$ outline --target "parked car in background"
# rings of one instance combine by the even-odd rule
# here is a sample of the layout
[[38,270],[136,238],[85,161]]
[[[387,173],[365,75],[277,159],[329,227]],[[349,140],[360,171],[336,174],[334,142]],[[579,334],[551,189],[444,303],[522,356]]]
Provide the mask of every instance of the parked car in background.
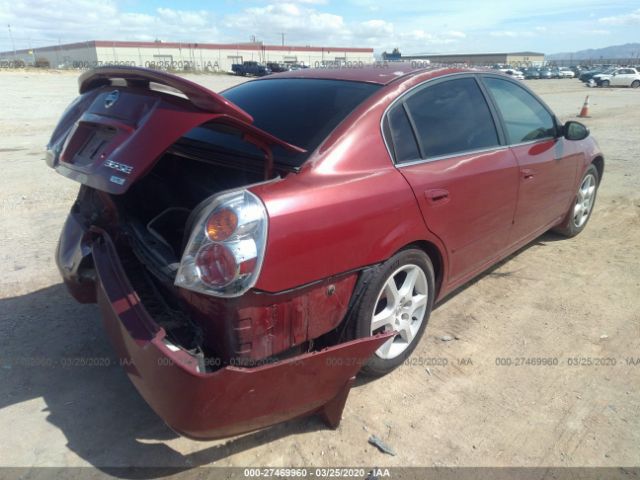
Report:
[[566,67],[561,67],[557,70],[560,76],[560,78],[574,78],[575,74],[570,68]]
[[255,76],[259,77],[271,74],[272,73],[270,68],[255,61],[245,61],[241,64],[232,64],[232,70],[236,75],[247,76]]
[[265,65],[271,70],[272,73],[278,73],[285,72],[290,70],[290,67],[286,65],[273,62],[269,62]]
[[507,68],[509,69],[505,69],[499,70],[502,72],[518,80],[523,80],[526,78],[525,77],[522,72],[516,69]]
[[538,69],[536,68],[530,67],[523,70],[523,74],[525,79],[540,79],[540,73]]
[[593,75],[588,82],[594,85],[602,86],[602,81],[606,80],[607,82],[606,86],[608,86],[608,82],[611,77],[617,70],[616,68],[609,68],[601,72]]
[[553,78],[551,69],[544,67],[546,68],[541,68],[539,71],[540,78],[543,79],[549,79]]
[[[304,415],[319,413],[332,428],[338,426],[349,390],[359,369],[370,375],[384,375],[405,362],[423,336],[434,303],[552,228],[569,238],[583,231],[591,215],[604,166],[603,154],[585,126],[572,120],[562,124],[547,105],[513,76],[487,71],[413,67],[407,63],[392,68],[310,69],[287,72],[243,83],[218,94],[182,77],[135,67],[102,67],[80,75],[80,95],[62,115],[47,146],[47,163],[59,173],[82,184],[62,230],[55,257],[65,284],[78,302],[99,303],[106,330],[130,378],[142,396],[173,430],[193,438],[210,439],[241,434]],[[181,96],[151,86],[160,84],[181,92]]]
[[309,68],[308,66],[300,63],[294,63],[290,65],[289,70],[291,71],[295,71]]
[[579,77],[580,81],[587,83],[589,83],[594,75],[600,74],[606,71],[602,69],[594,69],[592,70],[588,70],[581,73]]
[[570,69],[574,74],[574,78],[578,78],[579,76],[585,69],[580,66],[571,66]]
[[640,72],[634,68],[618,68],[609,73],[605,73],[594,75],[592,79],[598,87],[607,87],[612,86],[638,88],[640,85]]

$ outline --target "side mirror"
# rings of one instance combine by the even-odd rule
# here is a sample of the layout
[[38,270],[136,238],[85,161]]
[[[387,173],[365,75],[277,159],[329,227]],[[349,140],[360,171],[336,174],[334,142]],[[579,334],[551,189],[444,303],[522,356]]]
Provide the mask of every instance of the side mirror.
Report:
[[582,140],[589,136],[590,132],[588,128],[580,122],[574,121],[567,121],[563,127],[563,136],[568,140],[572,140],[576,141],[578,140]]

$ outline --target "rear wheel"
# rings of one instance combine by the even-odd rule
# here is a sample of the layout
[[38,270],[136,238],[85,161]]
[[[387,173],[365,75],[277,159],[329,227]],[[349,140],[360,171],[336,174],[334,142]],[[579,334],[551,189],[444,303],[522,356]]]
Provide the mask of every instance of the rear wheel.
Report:
[[584,175],[579,187],[574,201],[565,219],[563,225],[554,229],[556,232],[568,237],[573,237],[580,233],[585,227],[591,215],[595,202],[599,180],[598,171],[594,165],[590,165]]
[[634,80],[631,84],[631,88],[636,88],[640,87],[640,80]]
[[426,327],[433,304],[435,283],[433,266],[429,258],[423,251],[416,249],[408,249],[399,252],[384,263],[369,284],[356,307],[354,337],[359,338],[387,331],[398,332],[396,336],[386,341],[374,354],[361,370],[365,375],[379,376],[386,374],[401,364],[413,351],[421,338]]

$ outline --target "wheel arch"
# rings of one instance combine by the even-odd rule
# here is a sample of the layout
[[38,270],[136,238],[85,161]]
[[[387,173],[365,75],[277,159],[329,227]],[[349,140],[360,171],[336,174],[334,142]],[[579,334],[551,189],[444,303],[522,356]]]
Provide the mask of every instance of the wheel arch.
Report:
[[[388,256],[384,261],[367,267],[360,271],[359,276],[353,291],[346,314],[341,323],[334,332],[325,337],[330,341],[343,341],[351,335],[354,335],[355,322],[354,318],[365,291],[370,281],[386,260],[392,257],[399,252],[410,249],[417,249],[423,251],[429,258],[433,266],[435,279],[434,292],[434,304],[438,299],[444,282],[445,274],[445,258],[440,249],[435,243],[424,239],[412,241],[399,248]],[[322,337],[319,342],[323,342]]]
[[591,163],[596,167],[598,174],[598,183],[599,185],[602,181],[603,176],[604,172],[604,160],[603,156],[599,155],[593,159]]
[[432,263],[434,269],[435,283],[434,287],[435,291],[435,298],[437,299],[440,293],[443,282],[445,270],[444,259],[442,253],[436,244],[426,240],[420,240],[407,244],[398,251],[414,248],[422,250],[428,256]]

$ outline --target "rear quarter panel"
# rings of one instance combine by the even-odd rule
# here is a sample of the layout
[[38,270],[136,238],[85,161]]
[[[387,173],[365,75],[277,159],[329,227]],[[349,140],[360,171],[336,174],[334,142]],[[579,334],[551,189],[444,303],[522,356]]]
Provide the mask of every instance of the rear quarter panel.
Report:
[[340,175],[325,174],[314,172],[279,183],[252,189],[264,200],[269,216],[269,231],[265,258],[256,288],[272,292],[282,291],[365,266],[383,261],[405,245],[428,236],[414,197],[403,177],[392,167],[381,170]]

